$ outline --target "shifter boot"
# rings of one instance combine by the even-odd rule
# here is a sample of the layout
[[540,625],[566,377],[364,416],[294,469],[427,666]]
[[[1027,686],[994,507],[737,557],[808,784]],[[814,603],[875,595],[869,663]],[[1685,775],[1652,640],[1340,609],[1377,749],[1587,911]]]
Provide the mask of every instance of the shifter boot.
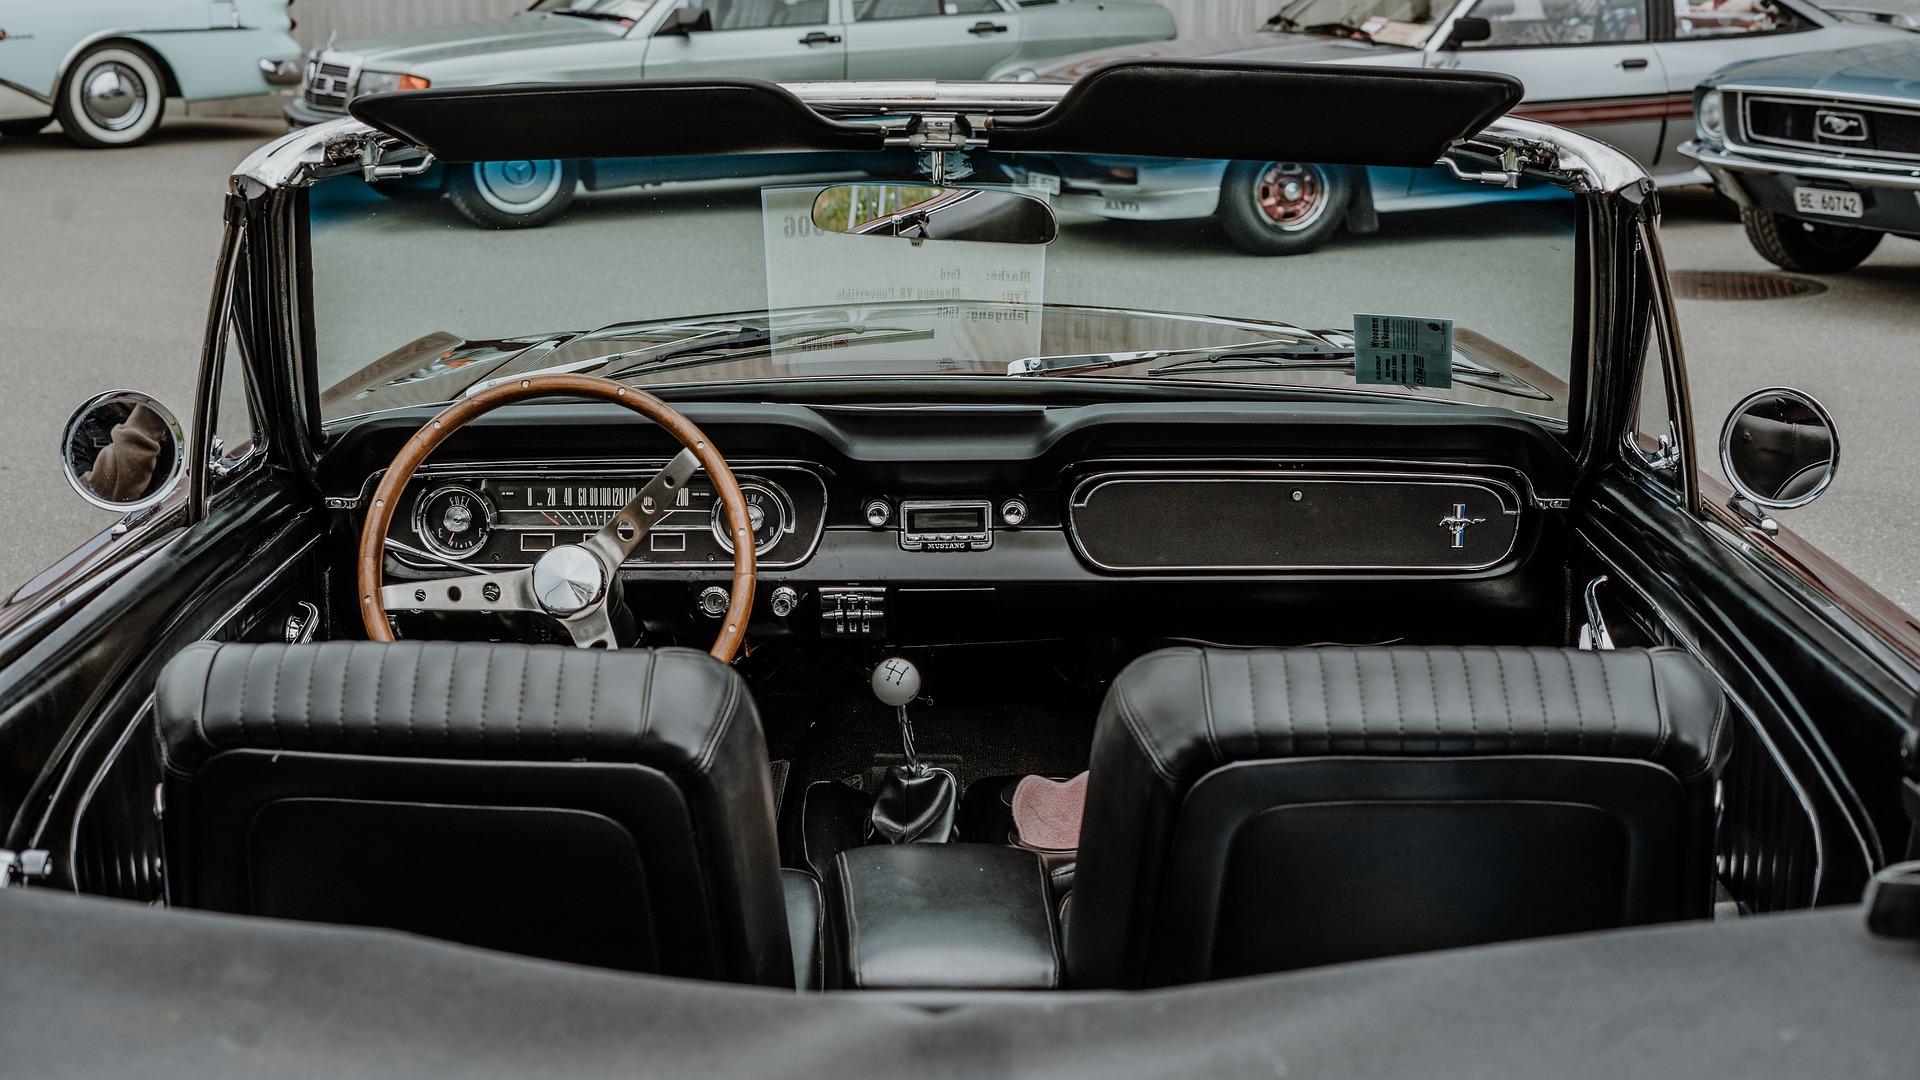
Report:
[[891,843],[931,842],[942,843],[952,840],[959,792],[957,781],[952,772],[937,768],[914,768],[902,765],[890,768],[878,791],[869,821],[869,839]]

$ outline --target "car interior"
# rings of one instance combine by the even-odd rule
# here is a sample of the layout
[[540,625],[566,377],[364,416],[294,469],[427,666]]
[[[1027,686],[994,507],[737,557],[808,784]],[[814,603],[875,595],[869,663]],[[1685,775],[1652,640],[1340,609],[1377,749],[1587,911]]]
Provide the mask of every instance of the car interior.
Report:
[[[1795,781],[1684,642],[1624,588],[1582,532],[1578,401],[1594,371],[1540,368],[1462,324],[1458,348],[1509,375],[1462,373],[1453,399],[1387,386],[1366,397],[1310,371],[1279,394],[1254,385],[973,377],[690,381],[592,378],[575,358],[681,346],[640,329],[516,342],[424,335],[368,365],[399,404],[376,410],[344,380],[315,405],[329,421],[314,492],[252,556],[285,567],[234,605],[243,616],[173,656],[82,797],[71,839],[78,888],[183,908],[383,928],[592,967],[783,988],[910,991],[1101,990],[1171,986],[1513,940],[1808,905],[1819,864]],[[1102,318],[1067,304],[1049,315],[1037,361],[1103,355]],[[309,304],[329,286],[329,237],[317,193],[299,192]],[[1569,201],[1556,251],[1570,267],[1599,256],[1590,202]],[[1564,340],[1582,344],[1620,311],[1590,307],[1566,270]],[[906,265],[938,241],[848,234],[848,250]],[[382,317],[410,327],[417,304],[355,307],[351,326],[306,331],[323,345]],[[1433,218],[1448,237],[1476,213],[1559,214],[1536,199]],[[1418,222],[1352,255],[1405,262]],[[1061,231],[1115,246],[1124,225],[1065,222]],[[1280,332],[1217,322],[1212,348]],[[366,197],[342,221],[415,212]],[[748,228],[761,228],[759,187],[741,199]],[[485,380],[459,365],[511,353]],[[674,197],[632,195],[637,220]],[[1046,258],[1071,267],[1071,237]]]

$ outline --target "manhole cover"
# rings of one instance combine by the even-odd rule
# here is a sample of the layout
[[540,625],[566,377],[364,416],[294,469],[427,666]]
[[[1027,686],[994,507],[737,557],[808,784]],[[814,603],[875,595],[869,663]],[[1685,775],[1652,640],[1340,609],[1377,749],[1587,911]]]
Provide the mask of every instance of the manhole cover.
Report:
[[1709,300],[1766,300],[1815,295],[1826,291],[1827,286],[1819,282],[1780,273],[1682,270],[1670,274],[1676,297],[1684,299]]

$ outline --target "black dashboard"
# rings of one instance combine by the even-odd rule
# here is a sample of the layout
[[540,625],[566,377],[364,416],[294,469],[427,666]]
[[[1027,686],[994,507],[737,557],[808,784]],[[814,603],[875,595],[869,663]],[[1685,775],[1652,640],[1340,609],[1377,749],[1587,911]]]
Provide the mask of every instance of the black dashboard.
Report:
[[[1099,633],[1185,634],[1215,641],[1386,640],[1409,635],[1500,641],[1554,637],[1564,631],[1563,559],[1535,557],[1561,548],[1570,464],[1552,435],[1525,420],[1449,407],[1409,409],[1311,403],[1261,404],[885,407],[703,402],[681,406],[726,455],[749,501],[760,575],[751,633],[914,641],[973,641]],[[410,482],[389,538],[388,577],[400,580],[526,566],[553,545],[577,542],[605,522],[676,450],[662,431],[601,408],[556,402],[486,416],[450,441]],[[625,592],[650,632],[696,635],[723,614],[732,553],[704,475],[691,482],[625,566]],[[325,458],[343,482],[327,492],[336,509],[355,511],[394,448],[422,419],[410,415],[365,424]]]

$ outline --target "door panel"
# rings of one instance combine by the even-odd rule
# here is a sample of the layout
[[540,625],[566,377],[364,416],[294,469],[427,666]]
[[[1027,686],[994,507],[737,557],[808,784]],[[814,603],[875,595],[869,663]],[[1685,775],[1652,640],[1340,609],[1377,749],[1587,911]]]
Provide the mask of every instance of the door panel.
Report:
[[845,28],[836,21],[831,0],[706,0],[678,6],[704,6],[712,16],[715,30],[653,37],[648,43],[645,75],[650,78],[718,76],[749,76],[776,81],[838,80],[846,77]]
[[129,554],[126,568],[79,601],[57,626],[28,619],[0,640],[0,786],[8,821],[6,847],[47,847],[55,852],[55,884],[71,884],[67,837],[73,813],[131,725],[138,723],[162,666],[181,647],[204,638],[270,640],[280,637],[284,616],[293,612],[292,593],[324,609],[325,599],[308,560],[319,532],[318,511],[299,512],[283,493],[284,476],[258,468],[224,493],[205,520],[152,541],[149,552]]
[[[1762,739],[1806,804],[1821,865],[1810,896],[1814,903],[1854,902],[1872,869],[1899,855],[1910,825],[1900,804],[1903,741],[1910,738],[1914,688],[1863,644],[1862,632],[1833,623],[1773,569],[1620,469],[1593,486],[1578,533],[1597,561],[1591,569],[1625,585],[1626,603],[1641,603],[1673,636],[1713,670],[1754,735]],[[1781,838],[1791,838],[1789,814],[1768,819]],[[1789,868],[1764,874],[1792,879]],[[1794,848],[1769,849],[1782,857]]]
[[996,0],[851,0],[855,18],[848,28],[848,78],[969,80],[982,78],[989,69],[1018,52],[1022,31],[1022,15],[1004,10]]

